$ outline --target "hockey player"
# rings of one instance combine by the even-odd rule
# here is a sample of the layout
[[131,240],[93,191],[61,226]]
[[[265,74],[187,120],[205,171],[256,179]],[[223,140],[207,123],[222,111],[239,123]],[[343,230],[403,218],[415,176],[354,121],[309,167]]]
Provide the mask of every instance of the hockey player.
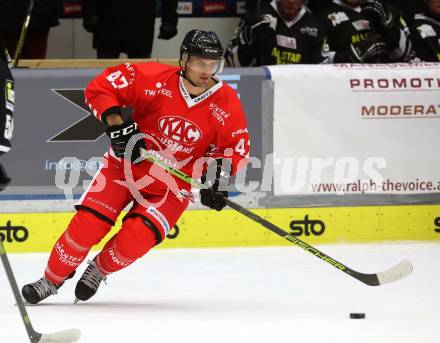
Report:
[[[12,63],[6,48],[3,47],[1,40],[0,41],[0,156],[9,151],[11,147],[11,140],[13,133],[13,117],[15,96],[14,89],[14,80],[10,71],[10,67],[12,67]],[[0,191],[1,191],[12,181],[7,175],[0,162]]]
[[415,14],[411,27],[412,40],[414,44],[414,48],[416,52],[417,57],[423,61],[436,62],[440,62],[440,0],[425,0],[425,4],[426,8],[424,12]]
[[376,0],[333,0],[332,4],[325,8],[319,15],[327,22],[328,42],[328,63],[379,63],[409,61],[415,56],[409,37],[409,30],[399,12],[391,6]]
[[[157,153],[185,173],[200,176],[202,162],[209,157],[209,168],[213,168],[215,176],[211,187],[200,192],[201,203],[218,211],[224,208],[230,175],[246,162],[249,150],[249,142],[246,119],[236,92],[217,77],[223,66],[223,50],[216,33],[197,30],[192,30],[186,34],[180,49],[180,68],[156,63],[125,64],[109,68],[92,80],[85,90],[86,102],[96,117],[109,125],[107,132],[111,142],[111,147],[105,157],[105,166],[96,175],[90,189],[86,191],[76,207],[77,211],[66,230],[57,241],[52,251],[43,277],[35,282],[24,286],[21,293],[29,303],[37,303],[55,293],[67,278],[72,277],[76,269],[87,255],[91,247],[102,240],[114,224],[119,214],[133,200],[129,213],[124,217],[121,229],[112,237],[89,265],[77,283],[75,291],[76,298],[83,301],[87,300],[95,294],[101,282],[110,274],[128,266],[145,254],[154,246],[162,242],[188,205],[192,194],[189,185],[165,172],[159,167],[139,157],[139,147],[143,146],[153,153]],[[121,116],[121,107],[133,106],[131,120],[124,122]],[[137,188],[132,187],[140,181],[144,183]],[[143,139],[136,141],[140,134]]]
[[269,2],[262,1],[260,11],[254,19],[252,15],[243,16],[227,48],[225,56],[228,65],[233,67],[287,64],[311,64],[323,62],[322,50],[325,36],[320,20],[305,7],[304,0],[274,0]]

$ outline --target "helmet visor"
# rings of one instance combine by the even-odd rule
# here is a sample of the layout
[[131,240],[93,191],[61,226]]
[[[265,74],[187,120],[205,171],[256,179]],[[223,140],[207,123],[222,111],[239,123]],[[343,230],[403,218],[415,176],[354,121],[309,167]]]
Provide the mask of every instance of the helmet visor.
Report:
[[187,61],[187,66],[193,70],[197,72],[201,72],[209,74],[216,74],[222,71],[224,65],[224,61],[223,57],[216,59],[210,59],[202,57],[196,56],[190,56],[190,58],[185,58],[185,55],[183,59]]

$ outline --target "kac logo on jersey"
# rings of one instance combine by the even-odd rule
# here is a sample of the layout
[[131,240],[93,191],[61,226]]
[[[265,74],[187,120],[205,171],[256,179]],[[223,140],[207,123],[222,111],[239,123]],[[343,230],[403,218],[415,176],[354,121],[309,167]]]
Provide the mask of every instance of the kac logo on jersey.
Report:
[[193,123],[181,117],[175,116],[167,116],[159,119],[159,128],[162,133],[167,137],[176,141],[182,144],[192,145],[198,142],[202,138],[202,133],[200,129]]

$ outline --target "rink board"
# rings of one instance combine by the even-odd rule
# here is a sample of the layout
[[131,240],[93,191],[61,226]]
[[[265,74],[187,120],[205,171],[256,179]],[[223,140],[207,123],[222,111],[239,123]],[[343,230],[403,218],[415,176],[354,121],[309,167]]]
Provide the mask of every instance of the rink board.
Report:
[[[394,241],[440,241],[440,205],[416,205],[418,206],[344,207],[329,208],[275,209],[253,209],[254,212],[300,238],[312,244],[343,243],[364,243]],[[177,223],[178,229],[174,228],[170,233],[175,237],[166,239],[159,247],[217,247],[240,246],[278,246],[292,244],[233,210],[224,210],[219,213],[208,210],[188,210]],[[71,211],[64,213],[10,213],[2,214],[0,220],[0,235],[5,241],[8,252],[49,252],[55,241],[67,226],[73,214]],[[115,232],[120,227],[122,214],[112,232]],[[111,233],[106,237],[112,237]]]

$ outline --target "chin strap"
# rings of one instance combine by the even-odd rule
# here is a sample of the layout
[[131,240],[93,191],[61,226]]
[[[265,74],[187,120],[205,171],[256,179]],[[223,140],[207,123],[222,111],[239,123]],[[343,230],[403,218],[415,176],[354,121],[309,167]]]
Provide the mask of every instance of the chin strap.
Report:
[[185,71],[183,70],[181,63],[181,59],[179,59],[179,65],[181,69],[180,74],[181,76],[189,82],[191,82],[189,83],[195,87],[199,87],[196,85],[195,85],[193,81],[186,76],[186,72],[184,72],[187,70],[187,63],[185,60]]
[[200,87],[196,85],[191,79],[187,77],[185,71],[181,70],[181,74],[183,78],[187,80],[189,83],[195,87]]

